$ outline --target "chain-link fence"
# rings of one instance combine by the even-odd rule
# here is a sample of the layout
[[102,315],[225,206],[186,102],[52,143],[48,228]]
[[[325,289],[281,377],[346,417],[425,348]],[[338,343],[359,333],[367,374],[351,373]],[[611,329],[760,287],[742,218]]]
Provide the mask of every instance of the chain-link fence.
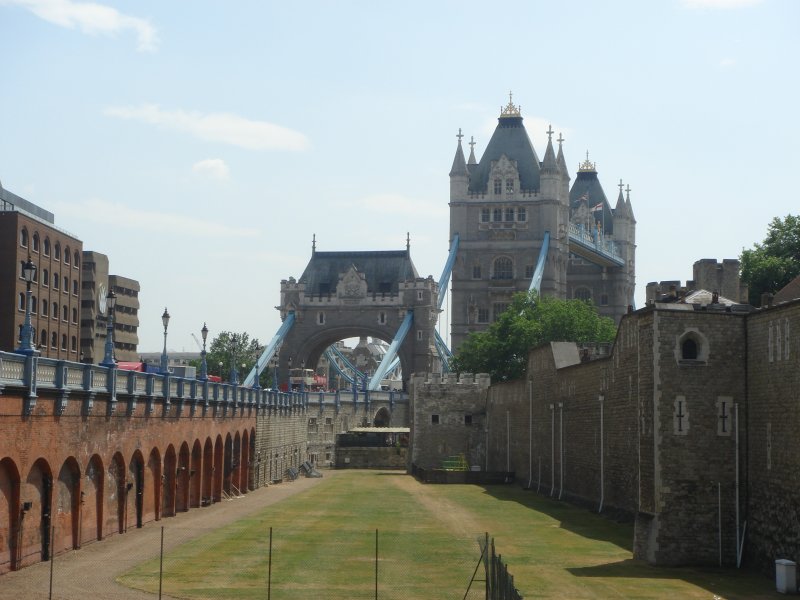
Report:
[[433,599],[475,600],[488,598],[486,535],[462,538],[412,528],[354,531],[349,528],[333,533],[315,534],[314,528],[299,522],[274,527],[265,523],[263,528],[254,528],[252,524],[204,530],[193,527],[149,527],[138,532],[140,544],[123,554],[103,552],[101,541],[79,551],[58,555],[49,561],[24,570],[29,576],[25,593],[16,593],[15,598],[70,600],[90,597],[114,600],[156,599],[255,599],[282,600]]

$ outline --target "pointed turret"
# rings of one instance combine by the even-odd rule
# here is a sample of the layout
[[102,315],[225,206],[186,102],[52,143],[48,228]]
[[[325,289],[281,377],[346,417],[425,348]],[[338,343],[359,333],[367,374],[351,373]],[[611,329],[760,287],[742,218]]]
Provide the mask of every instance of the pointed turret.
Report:
[[471,149],[470,150],[470,155],[468,161],[468,166],[470,167],[478,164],[476,158],[475,159],[474,148],[475,144],[473,135],[471,138],[469,144]]
[[616,205],[614,211],[615,216],[624,214],[627,210],[624,196],[623,195],[623,182],[621,178],[618,187],[620,188]]
[[560,132],[557,139],[559,147],[556,160],[560,171],[562,180],[561,190],[561,196],[568,204],[569,192],[569,186],[570,178],[562,147],[564,139]]
[[632,209],[632,205],[630,199],[630,186],[627,186],[626,191],[627,196],[626,200],[626,204],[628,215],[632,223],[636,223],[635,217]]
[[463,152],[461,141],[463,135],[459,127],[457,148],[450,173],[449,173],[451,185],[451,200],[456,199],[463,199],[467,194],[467,189],[469,181],[469,174]]
[[543,198],[554,198],[558,196],[561,180],[560,174],[552,141],[552,137],[553,131],[550,125],[547,130],[548,142],[541,170],[540,179],[540,192]]

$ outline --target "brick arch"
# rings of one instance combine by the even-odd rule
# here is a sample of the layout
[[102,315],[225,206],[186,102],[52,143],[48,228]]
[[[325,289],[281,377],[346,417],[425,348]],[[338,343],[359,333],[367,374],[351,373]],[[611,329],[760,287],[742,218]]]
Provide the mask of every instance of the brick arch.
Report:
[[151,451],[147,461],[146,467],[149,478],[152,483],[151,487],[145,489],[145,516],[148,516],[148,508],[153,519],[157,521],[162,518],[161,507],[163,488],[161,454],[158,448],[154,447]]
[[173,444],[169,444],[164,454],[163,469],[161,476],[161,516],[168,517],[175,515],[176,499],[176,487],[177,479],[176,475],[177,469],[177,458],[175,449]]
[[389,410],[385,407],[381,407],[375,414],[373,418],[373,425],[377,427],[388,427],[391,422],[391,414]]
[[20,527],[20,567],[41,560],[49,560],[51,555],[50,536],[52,521],[53,478],[52,470],[48,462],[43,458],[39,458],[33,464],[21,488],[20,501],[24,504],[30,502],[30,508],[21,520]]
[[223,472],[224,444],[221,435],[218,434],[214,446],[214,460],[212,468],[213,474],[212,495],[212,499],[214,502],[218,502],[222,500],[223,478]]
[[243,471],[246,470],[246,464],[243,458],[242,451],[242,446],[240,433],[236,431],[232,439],[231,468],[231,480],[234,488],[234,492],[239,493],[243,487],[242,482],[244,479]]
[[108,519],[104,530],[111,531],[115,528],[118,533],[123,533],[127,527],[126,519],[127,513],[128,496],[133,486],[132,482],[128,487],[128,484],[124,457],[121,452],[116,452],[113,456],[109,465],[108,472],[109,476],[106,483],[109,499],[116,499],[116,506],[114,511],[109,510]]
[[145,492],[147,488],[145,484],[145,477],[144,458],[140,450],[137,449],[134,453],[129,464],[129,469],[134,497],[134,507],[135,523],[137,528],[141,528],[144,522],[145,500]]
[[6,457],[0,460],[0,517],[8,523],[7,529],[0,529],[0,574],[10,570],[15,570],[19,568],[19,543],[21,506],[20,505],[20,474],[16,463],[10,458]]
[[196,508],[201,506],[201,498],[203,494],[202,484],[204,479],[203,474],[203,449],[199,440],[196,439],[192,447],[190,462],[189,476],[190,480],[189,489],[189,500],[188,502],[189,508]]
[[214,497],[214,445],[210,438],[206,438],[204,446],[203,457],[201,495],[201,504],[208,504],[212,502]]
[[249,433],[246,428],[242,434],[241,443],[241,457],[242,467],[240,472],[241,474],[241,482],[240,489],[242,493],[246,493],[252,489],[252,466],[253,468],[252,458],[250,452]]
[[103,538],[105,475],[102,459],[97,453],[90,458],[85,471],[85,489],[81,490],[80,499],[81,505],[80,509],[79,544],[89,541],[101,540]]
[[190,453],[188,443],[184,441],[180,446],[176,471],[176,484],[175,513],[188,511],[189,507],[189,502],[191,475]]
[[226,434],[224,444],[224,452],[222,464],[223,469],[222,486],[222,491],[226,494],[231,495],[231,489],[233,465],[233,440],[230,432]]
[[70,455],[62,464],[54,490],[54,516],[53,525],[56,529],[53,541],[53,552],[57,553],[71,549],[76,549],[80,547],[79,540],[80,516],[81,506],[80,498],[81,488],[81,476],[80,467],[76,459]]

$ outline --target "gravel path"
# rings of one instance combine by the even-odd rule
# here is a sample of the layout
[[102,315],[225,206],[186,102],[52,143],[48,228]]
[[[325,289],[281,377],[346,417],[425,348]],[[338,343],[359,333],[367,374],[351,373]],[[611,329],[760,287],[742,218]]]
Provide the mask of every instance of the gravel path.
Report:
[[[86,600],[90,598],[114,600],[153,600],[157,595],[129,589],[116,583],[115,578],[135,565],[159,555],[162,524],[165,529],[165,551],[205,533],[210,529],[221,527],[306,490],[323,480],[316,478],[300,478],[295,481],[283,483],[253,491],[240,498],[220,502],[204,508],[197,508],[157,522],[148,523],[141,530],[131,529],[123,535],[113,535],[102,541],[89,544],[77,551],[71,551],[55,557],[52,599],[57,600]],[[50,562],[37,564],[0,576],[0,599],[27,600],[48,600],[50,585]],[[336,475],[336,471],[324,471],[324,477],[328,478]]]

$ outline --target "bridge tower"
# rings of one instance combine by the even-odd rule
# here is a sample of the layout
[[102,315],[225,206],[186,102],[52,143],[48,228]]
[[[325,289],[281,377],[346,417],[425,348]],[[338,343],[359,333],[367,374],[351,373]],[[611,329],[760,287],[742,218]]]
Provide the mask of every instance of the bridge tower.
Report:
[[405,384],[414,372],[441,372],[441,365],[435,347],[435,327],[439,311],[437,303],[438,285],[431,276],[420,278],[410,256],[410,244],[402,251],[319,252],[314,242],[311,258],[299,280],[292,277],[281,282],[281,299],[279,309],[283,319],[294,312],[294,323],[284,339],[279,355],[279,369],[285,373],[291,359],[291,365],[313,368],[328,347],[341,339],[369,336],[392,342],[411,313],[411,324],[397,351]]
[[[524,126],[520,107],[510,100],[501,110],[497,126],[480,160],[476,160],[472,139],[468,159],[464,158],[461,129],[450,175],[450,238],[459,235],[458,252],[452,274],[451,319],[452,348],[456,351],[470,332],[485,330],[509,304],[514,293],[529,290],[539,254],[545,249],[546,262],[539,292],[547,297],[591,299],[602,314],[620,320],[633,298],[634,277],[635,221],[629,199],[621,198],[614,210],[608,203],[599,182],[594,164],[587,161],[581,165],[572,189],[562,146],[564,139],[559,134],[557,153],[554,147],[553,131],[550,127],[544,158],[540,161]],[[548,233],[549,247],[542,248]]]

